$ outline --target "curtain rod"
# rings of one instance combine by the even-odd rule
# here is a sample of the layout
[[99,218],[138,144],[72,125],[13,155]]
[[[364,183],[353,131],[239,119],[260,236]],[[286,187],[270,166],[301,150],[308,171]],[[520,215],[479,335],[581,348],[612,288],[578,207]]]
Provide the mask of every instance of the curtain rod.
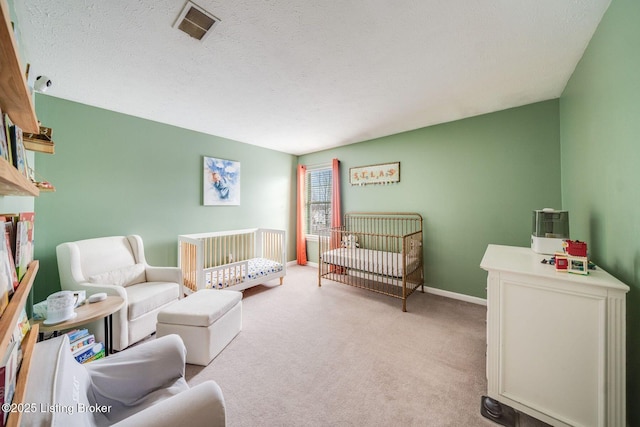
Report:
[[330,167],[332,166],[332,161],[328,161],[328,162],[319,163],[315,164],[302,164],[308,169],[316,169]]

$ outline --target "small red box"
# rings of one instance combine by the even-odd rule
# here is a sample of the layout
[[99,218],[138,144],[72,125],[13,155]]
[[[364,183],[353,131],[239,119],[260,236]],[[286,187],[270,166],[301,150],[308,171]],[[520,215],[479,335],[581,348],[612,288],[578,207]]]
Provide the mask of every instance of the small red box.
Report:
[[568,255],[578,257],[587,257],[587,244],[584,242],[578,241],[566,240],[567,246],[566,251]]
[[568,268],[568,258],[564,256],[557,254],[555,256],[555,267],[556,271],[566,271]]

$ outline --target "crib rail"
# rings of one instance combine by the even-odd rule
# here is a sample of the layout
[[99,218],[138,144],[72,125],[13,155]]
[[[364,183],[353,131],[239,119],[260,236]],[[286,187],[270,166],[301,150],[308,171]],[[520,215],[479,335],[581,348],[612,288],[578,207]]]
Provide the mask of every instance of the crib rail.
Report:
[[347,213],[345,217],[345,225],[324,230],[319,237],[319,270],[318,286],[323,278],[343,283],[398,298],[403,299],[403,311],[406,311],[406,298],[424,284],[422,216],[414,213]]
[[206,268],[204,269],[205,281],[205,288],[226,288],[240,284],[243,280],[243,275],[248,269],[248,262],[246,260],[228,264]]
[[423,219],[421,215],[417,213],[407,213],[387,212],[379,213],[357,212],[350,212],[345,214],[343,227],[348,230],[355,232],[379,234],[397,236],[402,236],[423,230]]
[[[286,265],[286,246],[284,230],[258,228],[252,229],[180,235],[178,239],[179,249],[178,247],[179,264],[182,269],[184,286],[193,292],[204,288],[208,273],[219,271],[220,274],[241,279],[241,274],[234,275],[235,268],[241,265],[243,261],[254,258],[265,258]],[[227,270],[214,268],[224,266]],[[229,286],[233,285],[230,280]]]

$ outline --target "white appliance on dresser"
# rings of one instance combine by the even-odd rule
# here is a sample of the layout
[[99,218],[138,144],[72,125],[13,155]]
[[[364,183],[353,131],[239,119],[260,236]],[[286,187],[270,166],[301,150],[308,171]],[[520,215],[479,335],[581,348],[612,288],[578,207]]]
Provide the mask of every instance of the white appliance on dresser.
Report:
[[555,267],[540,263],[545,256],[535,253],[529,248],[489,245],[480,264],[481,268],[488,272],[487,287],[487,365],[488,397],[554,426],[591,426],[626,427],[625,354],[625,300],[629,287],[598,267],[586,276],[555,271]]

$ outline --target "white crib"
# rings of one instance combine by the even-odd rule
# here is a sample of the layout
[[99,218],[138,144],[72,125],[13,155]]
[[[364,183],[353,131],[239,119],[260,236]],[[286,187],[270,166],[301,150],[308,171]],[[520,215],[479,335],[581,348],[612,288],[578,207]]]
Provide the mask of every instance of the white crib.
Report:
[[284,230],[256,228],[250,229],[203,233],[178,236],[178,265],[182,268],[184,290],[188,293],[203,289],[226,289],[243,290],[276,278],[280,279],[281,285],[286,274],[286,243]]

